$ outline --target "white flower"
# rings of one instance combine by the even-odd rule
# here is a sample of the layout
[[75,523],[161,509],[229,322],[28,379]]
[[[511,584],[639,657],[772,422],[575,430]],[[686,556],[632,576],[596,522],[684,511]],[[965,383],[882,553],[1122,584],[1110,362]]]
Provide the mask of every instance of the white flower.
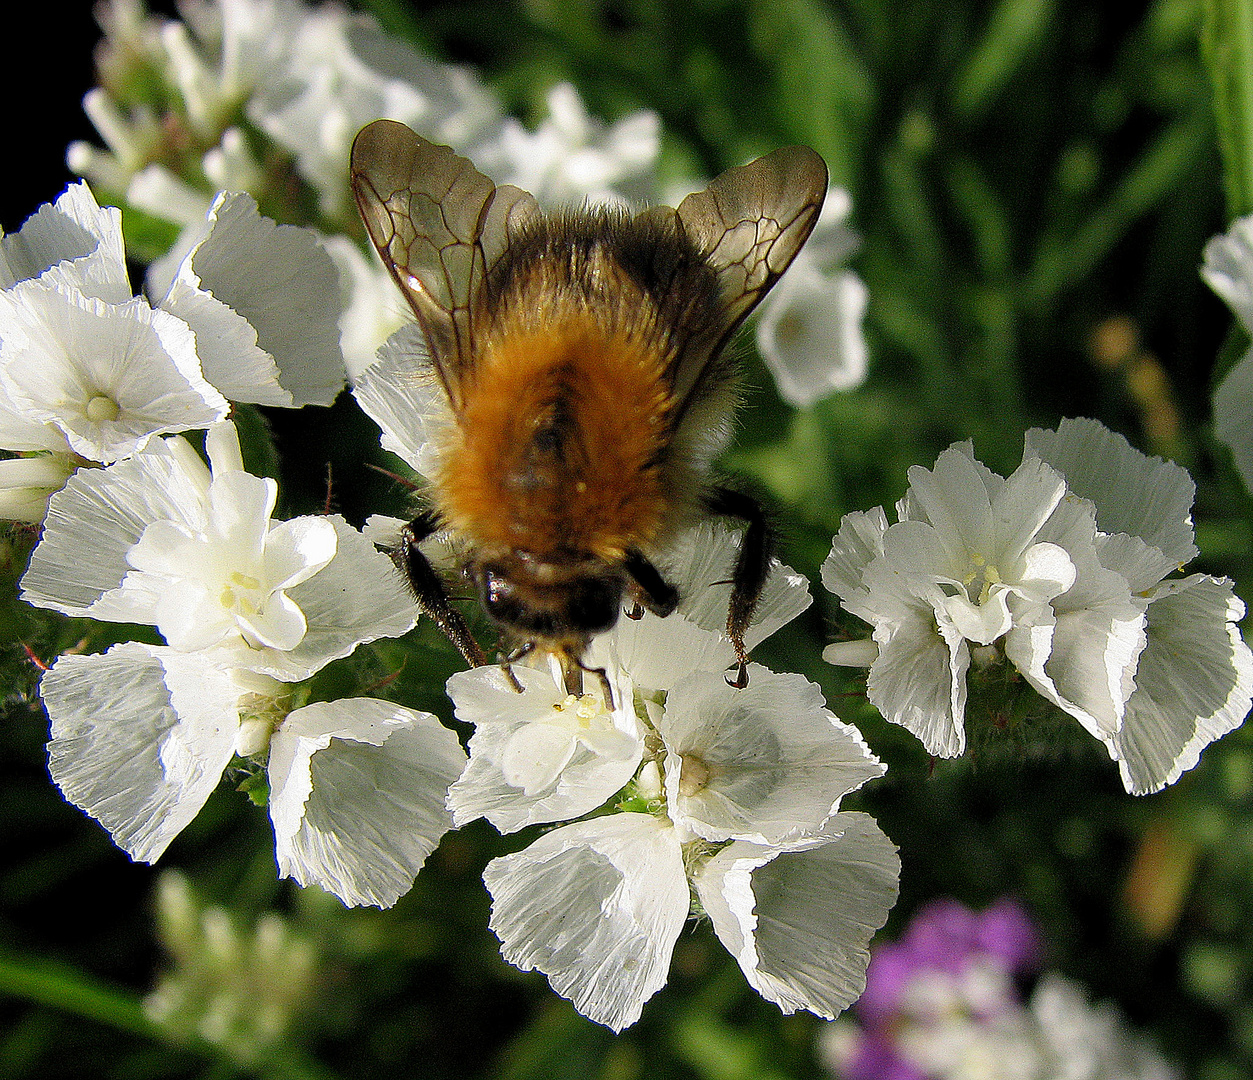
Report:
[[[956,756],[964,750],[965,674],[970,663],[970,645],[986,646],[1009,635],[1009,641],[1032,634],[1038,624],[1052,624],[1051,602],[1075,585],[1077,566],[1065,547],[1040,537],[1066,491],[1062,476],[1037,459],[1027,461],[1008,479],[996,476],[974,461],[966,444],[942,452],[933,471],[911,467],[909,491],[898,507],[899,522],[889,527],[883,514],[855,515],[842,526],[823,570],[824,584],[841,597],[847,610],[872,624],[879,652],[870,669],[869,696],[885,717],[912,730],[934,755]],[[1094,527],[1088,543],[1095,546]]]
[[[722,674],[736,659],[725,630],[727,594],[725,587],[736,553],[735,535],[725,526],[704,524],[682,534],[670,550],[665,572],[681,593],[679,611],[664,619],[646,612],[639,620],[623,617],[612,631],[596,640],[584,661],[590,669],[603,668],[613,696],[610,710],[599,687],[577,699],[567,694],[559,670],[513,666],[513,675],[525,689],[520,695],[499,667],[486,666],[455,674],[447,684],[458,718],[477,727],[470,741],[470,764],[450,793],[449,803],[459,826],[483,815],[504,833],[535,823],[570,819],[591,811],[622,789],[637,771],[643,756],[645,732],[639,715],[693,671],[709,674],[712,694],[693,689],[692,725],[708,719],[708,702],[721,697],[720,714],[750,728],[757,709],[768,724],[779,709],[784,721],[816,727],[815,743],[855,734],[822,709],[816,689],[798,678],[795,685],[757,666],[742,699],[726,684]],[[751,648],[811,603],[803,577],[775,562],[745,642]],[[781,777],[791,767],[828,766],[835,760],[811,745],[814,762],[793,759],[775,742],[775,759],[761,764]],[[817,827],[849,785],[819,806],[811,826]],[[773,787],[763,773],[755,782],[757,800],[766,802]],[[700,745],[712,763],[727,750]],[[804,742],[806,735],[790,733],[781,740]],[[758,676],[764,681],[760,691],[751,684]]]
[[836,390],[850,390],[864,381],[867,368],[867,347],[861,330],[868,297],[866,287],[857,275],[842,268],[843,261],[854,251],[859,240],[846,224],[851,208],[849,194],[841,188],[831,188],[812,235],[763,304],[755,332],[758,349],[773,374],[782,398],[801,409]]
[[895,900],[900,865],[894,848],[867,816],[836,814],[822,834],[774,849],[737,841],[713,856],[683,847],[680,832],[663,817],[630,811],[567,825],[546,834],[522,852],[492,860],[483,877],[493,899],[490,927],[501,939],[504,958],[524,970],[537,969],[586,1016],[618,1032],[638,1019],[645,1003],[665,982],[673,949],[689,910],[688,874],[718,937],[735,956],[754,989],[789,1013],[801,1007],[830,1018],[854,1000],[864,987],[869,941]]
[[549,116],[532,134],[515,120],[506,119],[497,136],[471,151],[475,162],[499,184],[512,184],[533,194],[542,206],[558,206],[586,199],[590,203],[620,202],[652,195],[651,172],[659,150],[659,118],[651,111],[639,111],[608,127],[590,116],[572,84],[560,83],[547,93]]
[[468,72],[432,62],[398,39],[385,34],[370,21],[354,17],[342,9],[329,6],[306,12],[293,34],[289,55],[250,99],[247,110],[254,123],[296,156],[297,171],[319,192],[323,213],[338,214],[347,194],[348,150],[355,135],[365,124],[380,117],[400,120],[437,141],[463,145],[499,116],[497,104]]
[[195,331],[200,360],[206,379],[231,400],[289,407],[311,404],[330,405],[344,384],[346,371],[339,342],[340,288],[338,270],[312,230],[277,224],[259,214],[251,195],[220,192],[184,256],[176,260],[156,264],[149,270],[148,287],[159,308],[179,317]]
[[432,716],[369,698],[317,703],[283,713],[284,685],[225,668],[215,655],[126,642],[100,655],[64,655],[42,676],[40,693],[51,720],[49,771],[67,799],[101,821],[121,848],[138,861],[154,862],[201,809],[235,755],[267,757],[279,874],[324,887],[348,904],[392,905],[411,885],[424,860],[452,824],[443,806],[446,790],[466,761],[455,736]]
[[799,836],[817,833],[835,812],[842,797],[884,771],[855,730],[825,708],[819,688],[798,675],[773,673],[752,663],[747,687],[737,690],[716,674],[699,671],[678,682],[665,697],[665,709],[655,724],[665,746],[664,770],[665,792],[670,818],[683,830],[708,841],[742,840],[759,846],[783,844]]
[[225,665],[263,672],[286,682],[305,678],[331,660],[348,655],[362,642],[406,632],[417,618],[413,601],[389,559],[340,518],[303,518],[272,524],[273,483],[243,472],[233,425],[221,425],[209,433],[212,474],[182,438],[163,440],[144,453],[103,470],[82,470],[52,499],[44,533],[21,583],[23,600],[72,615],[157,625],[172,646],[186,650],[212,647]]
[[1027,434],[1023,465],[1007,481],[993,475],[957,446],[941,455],[934,474],[913,468],[909,492],[898,508],[901,521],[890,527],[881,510],[846,516],[823,569],[823,581],[849,611],[873,625],[874,652],[849,642],[830,647],[823,655],[832,663],[870,663],[868,695],[885,717],[912,730],[932,754],[956,757],[965,747],[966,680],[973,646],[998,645],[1036,691],[1078,720],[1109,749],[1128,791],[1140,795],[1163,788],[1195,765],[1204,746],[1241,723],[1253,703],[1253,659],[1236,626],[1244,611],[1228,580],[1203,576],[1165,580],[1196,553],[1189,514],[1195,489],[1185,470],[1145,456],[1094,420],[1065,420],[1055,432],[1034,429]]
[[1175,1080],[1178,1074],[1149,1043],[1129,1030],[1116,1009],[1107,1002],[1092,1006],[1080,987],[1056,973],[1047,973],[1040,981],[1032,995],[1028,1014],[1034,1024],[1045,1066],[1054,1075],[1083,1080]]
[[1125,439],[1092,420],[1065,419],[1056,432],[1028,431],[1027,447],[1065,474],[1068,486],[1095,504],[1097,525],[1104,531],[1099,551],[1103,565],[1122,576],[1134,602],[1145,611],[1143,652],[1137,648],[1128,665],[1134,674],[1121,723],[1095,730],[1119,765],[1125,788],[1136,795],[1159,790],[1196,765],[1203,747],[1242,723],[1253,704],[1253,657],[1237,626],[1245,611],[1229,580],[1197,574],[1181,579],[1165,577],[1196,555],[1190,515],[1195,487],[1183,468],[1136,451]]
[[[1247,333],[1253,334],[1253,215],[1233,221],[1227,234],[1212,238],[1205,247],[1202,275],[1209,284],[1228,304],[1239,319]],[[1236,467],[1247,489],[1253,490],[1253,402],[1253,350],[1249,350],[1225,375],[1215,390],[1213,404],[1215,435],[1231,449]]]
[[5,394],[24,418],[56,427],[74,452],[91,461],[112,462],[141,450],[154,435],[207,426],[224,418],[229,404],[201,375],[194,334],[185,323],[137,298],[114,305],[57,283],[32,279],[0,292],[0,378]]
[[98,206],[85,184],[72,185],[54,204],[45,204],[14,234],[0,240],[0,447],[23,452],[46,450],[96,461],[112,461],[141,449],[153,435],[208,425],[224,417],[228,403],[202,377],[193,334],[185,324],[132,296],[126,269],[119,211]]
[[623,788],[637,770],[644,752],[643,729],[634,712],[630,683],[622,677],[612,680],[615,708],[609,712],[599,691],[576,698],[566,693],[560,674],[516,665],[512,673],[525,690],[519,695],[500,668],[493,665],[454,674],[447,685],[459,720],[475,724],[468,767],[449,792],[448,804],[458,826],[484,816],[504,834],[535,823],[567,820],[588,813]]
[[[566,695],[560,671],[513,666],[521,694],[499,668],[482,668],[452,676],[448,687],[460,719],[475,723],[468,767],[448,797],[459,825],[481,814],[506,831],[613,807],[615,812],[555,829],[521,852],[492,861],[483,877],[493,897],[491,926],[502,940],[505,958],[526,970],[538,969],[587,1016],[618,1031],[637,1020],[646,1000],[664,984],[674,944],[687,916],[692,888],[754,987],[786,1011],[803,1007],[827,1016],[847,1006],[864,985],[867,943],[894,901],[899,866],[894,849],[868,818],[838,812],[841,798],[884,771],[857,732],[826,709],[818,687],[795,675],[779,675],[750,664],[746,689],[729,687],[725,673],[736,657],[725,634],[727,583],[737,547],[726,526],[706,524],[688,530],[674,542],[661,568],[683,599],[669,617],[625,618],[594,642],[583,660],[590,670],[603,669],[612,702],[598,686],[579,698]],[[746,640],[751,646],[809,605],[808,590],[799,575],[775,562]]]

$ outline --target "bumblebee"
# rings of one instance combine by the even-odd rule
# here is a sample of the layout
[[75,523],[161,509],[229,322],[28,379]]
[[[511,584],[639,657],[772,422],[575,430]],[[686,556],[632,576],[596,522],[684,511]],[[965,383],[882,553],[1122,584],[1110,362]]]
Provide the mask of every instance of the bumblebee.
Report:
[[497,186],[449,147],[432,144],[397,122],[378,119],[357,134],[351,153],[351,185],[368,234],[416,317],[429,351],[419,364],[441,386],[453,417],[425,493],[429,506],[404,529],[395,556],[421,605],[473,666],[487,660],[418,544],[443,529],[459,541],[465,573],[501,634],[505,666],[538,649],[558,657],[569,693],[581,693],[585,671],[606,678],[583,662],[591,638],[613,627],[622,613],[669,615],[681,598],[654,563],[676,530],[705,514],[736,518],[746,524],[731,583],[727,628],[739,664],[731,685],[747,683],[745,635],[769,569],[774,537],[756,501],[715,481],[710,464],[728,437],[737,397],[737,367],[725,348],[735,331],[789,265],[812,231],[826,193],[828,172],[820,156],[805,147],[786,147],[723,174],[673,208],[582,207],[545,214],[530,194],[509,185]]

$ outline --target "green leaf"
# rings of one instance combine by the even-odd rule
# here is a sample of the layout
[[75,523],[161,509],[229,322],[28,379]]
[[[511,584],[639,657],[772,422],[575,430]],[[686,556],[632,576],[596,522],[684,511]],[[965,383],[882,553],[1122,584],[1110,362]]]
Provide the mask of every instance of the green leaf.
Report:
[[1054,11],[1054,0],[1002,0],[989,20],[984,36],[972,50],[966,63],[956,77],[953,88],[952,107],[957,115],[968,120],[986,111],[1015,71],[1023,65],[1045,39]]

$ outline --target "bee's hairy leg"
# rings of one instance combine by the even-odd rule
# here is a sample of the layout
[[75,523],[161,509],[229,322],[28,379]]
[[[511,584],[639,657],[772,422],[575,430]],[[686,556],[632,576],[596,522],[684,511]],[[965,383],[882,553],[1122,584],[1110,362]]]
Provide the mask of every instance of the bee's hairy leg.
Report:
[[463,616],[451,605],[445,583],[419,548],[419,543],[438,530],[438,519],[427,510],[401,529],[399,545],[391,554],[406,576],[421,610],[430,617],[454,645],[470,665],[476,667],[488,663],[485,654],[471,634]]
[[[631,592],[635,601],[635,609],[642,607],[661,617],[669,616],[676,608],[680,597],[677,589],[663,578],[661,574],[643,554],[635,549],[628,549],[625,558],[625,568],[631,579]],[[630,618],[642,618],[642,611],[637,614],[633,612],[627,612]]]
[[719,487],[711,490],[705,497],[705,508],[712,514],[739,519],[746,523],[731,581],[732,589],[728,612],[727,632],[735,649],[739,667],[736,678],[727,680],[732,687],[743,688],[748,684],[747,659],[744,637],[756,608],[769,571],[775,543],[775,534],[761,505],[753,497],[729,488]]

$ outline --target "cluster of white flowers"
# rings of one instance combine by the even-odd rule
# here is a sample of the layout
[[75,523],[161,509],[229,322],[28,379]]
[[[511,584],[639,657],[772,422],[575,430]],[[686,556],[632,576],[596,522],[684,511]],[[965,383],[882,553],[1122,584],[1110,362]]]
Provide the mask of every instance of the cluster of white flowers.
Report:
[[874,626],[872,642],[838,642],[823,653],[832,663],[869,663],[869,697],[887,719],[911,729],[933,755],[951,758],[964,752],[967,669],[1005,659],[1047,700],[1075,718],[1108,748],[1130,793],[1159,791],[1195,765],[1204,746],[1242,723],[1253,701],[1253,658],[1236,625],[1245,612],[1229,581],[1202,574],[1168,577],[1196,555],[1190,512],[1196,488],[1184,469],[1146,456],[1094,420],[1064,420],[1056,431],[1029,430],[1023,463],[1008,479],[976,462],[968,442],[941,453],[933,471],[916,465],[892,526],[881,509],[846,515],[822,572],[824,583],[850,612]]
[[43,675],[39,689],[51,722],[49,770],[67,799],[101,821],[118,845],[139,861],[153,862],[198,813],[236,756],[266,768],[279,870],[303,884],[317,883],[349,904],[389,905],[410,888],[420,865],[452,824],[443,804],[466,759],[456,737],[433,716],[370,697],[308,703],[298,684],[364,642],[408,632],[416,620],[416,605],[386,555],[339,517],[305,517],[274,523],[275,483],[244,471],[234,426],[223,422],[207,432],[209,469],[181,435],[156,441],[124,462],[77,472],[51,500],[43,534],[21,583],[23,600],[70,615],[156,627],[166,645],[127,642],[93,655],[64,654]]
[[[348,150],[358,129],[381,116],[403,122],[432,141],[453,146],[498,183],[511,183],[531,192],[545,208],[589,202],[647,203],[660,196],[655,174],[661,131],[656,113],[642,109],[609,126],[590,116],[573,85],[560,83],[547,93],[548,115],[533,132],[505,114],[492,92],[467,68],[433,62],[365,17],[334,4],[310,5],[298,0],[199,0],[181,5],[185,21],[152,18],[138,0],[105,0],[99,16],[106,31],[105,86],[88,93],[84,105],[108,149],[80,142],[69,147],[69,163],[76,172],[158,218],[194,228],[202,221],[216,190],[248,191],[261,201],[288,186],[288,178],[272,176],[257,139],[270,139],[315,194],[323,224],[348,231]],[[861,328],[866,299],[864,285],[841,265],[857,244],[845,223],[851,209],[847,192],[833,188],[814,237],[764,307],[757,341],[785,399],[804,408],[831,391],[859,385],[866,372],[866,351]],[[326,241],[343,281],[342,346],[352,377],[369,365],[378,347],[403,321],[399,301],[381,266],[343,235]],[[140,70],[162,83],[170,114],[156,116],[148,97],[128,95],[128,71]]]
[[[830,1018],[856,999],[863,987],[869,940],[895,902],[899,864],[894,848],[868,815],[838,810],[842,797],[884,771],[857,732],[825,708],[819,689],[802,678],[750,665],[748,688],[736,690],[724,678],[735,653],[724,634],[726,582],[735,556],[735,538],[725,528],[703,525],[681,538],[666,569],[685,599],[676,615],[628,620],[596,641],[586,663],[604,668],[613,702],[607,702],[600,686],[578,698],[565,693],[559,671],[514,668],[524,690],[520,696],[498,668],[479,668],[453,676],[448,687],[459,718],[475,725],[467,767],[447,800],[458,825],[483,816],[505,834],[535,824],[565,822],[521,851],[492,860],[483,877],[493,899],[491,921],[507,960],[525,970],[537,969],[585,1015],[618,1031],[637,1020],[645,1001],[665,984],[675,942],[690,912],[705,915],[756,991],[788,1012],[802,1008]],[[751,647],[810,603],[804,579],[776,563],[746,643]]]
[[288,406],[331,403],[346,381],[337,325],[340,306],[336,269],[311,230],[277,224],[261,216],[250,196],[224,194],[215,200],[185,254],[151,268],[147,297],[133,295],[126,267],[120,212],[98,206],[86,184],[77,184],[33,215],[16,234],[0,237],[0,447],[31,456],[0,462],[0,516],[35,522],[42,519],[49,494],[60,487],[79,464],[117,462],[143,449],[155,435],[205,427],[226,417],[230,400]]

